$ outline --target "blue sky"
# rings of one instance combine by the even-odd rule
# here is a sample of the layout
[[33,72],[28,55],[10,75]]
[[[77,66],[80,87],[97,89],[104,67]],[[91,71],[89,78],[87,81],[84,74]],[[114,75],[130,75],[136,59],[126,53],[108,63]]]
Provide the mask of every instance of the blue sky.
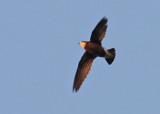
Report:
[[[0,84],[0,114],[108,114],[160,114],[160,66],[160,50],[160,0],[136,0],[132,1],[126,0],[111,0],[83,0],[79,1],[69,0],[26,0],[1,0],[0,3]],[[105,48],[110,48],[114,47],[116,50],[116,58],[112,65],[109,66],[104,59],[100,58],[95,59],[90,72],[77,94],[72,92],[72,87],[74,78],[78,63],[84,51],[77,42],[89,40],[92,31],[96,25],[100,20],[104,16],[108,18],[108,27],[106,35],[102,43]]]

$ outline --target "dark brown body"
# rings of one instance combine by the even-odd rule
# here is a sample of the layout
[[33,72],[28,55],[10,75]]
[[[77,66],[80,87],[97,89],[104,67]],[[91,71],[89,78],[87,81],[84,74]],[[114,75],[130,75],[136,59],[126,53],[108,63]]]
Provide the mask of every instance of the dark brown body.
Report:
[[85,47],[86,51],[92,55],[93,56],[98,57],[96,56],[103,57],[105,56],[105,52],[103,48],[98,44],[91,42],[87,42],[86,46]]

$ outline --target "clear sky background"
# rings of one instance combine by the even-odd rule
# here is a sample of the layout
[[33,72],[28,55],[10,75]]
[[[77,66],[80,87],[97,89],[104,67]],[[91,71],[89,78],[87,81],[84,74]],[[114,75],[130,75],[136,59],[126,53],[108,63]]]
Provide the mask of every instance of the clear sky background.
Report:
[[[0,114],[160,114],[160,28],[160,0],[155,0],[83,0],[76,1],[74,0],[1,0],[0,3]],[[78,63],[84,51],[84,50],[77,42],[89,40],[92,31],[96,25],[104,16],[108,18],[108,27],[106,35],[102,43],[104,47],[108,49],[114,47],[116,50],[116,57],[112,65],[109,66],[103,58],[98,58],[94,61],[90,72],[88,76],[77,93],[71,91]]]

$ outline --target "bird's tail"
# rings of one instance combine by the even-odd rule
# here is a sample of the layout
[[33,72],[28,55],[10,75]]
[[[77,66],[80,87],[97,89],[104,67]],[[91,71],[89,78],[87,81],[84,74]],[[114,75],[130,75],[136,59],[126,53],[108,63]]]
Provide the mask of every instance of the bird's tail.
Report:
[[111,55],[112,53],[112,57],[108,58],[105,58],[105,59],[109,65],[113,62],[116,55],[115,49],[113,48],[107,50]]

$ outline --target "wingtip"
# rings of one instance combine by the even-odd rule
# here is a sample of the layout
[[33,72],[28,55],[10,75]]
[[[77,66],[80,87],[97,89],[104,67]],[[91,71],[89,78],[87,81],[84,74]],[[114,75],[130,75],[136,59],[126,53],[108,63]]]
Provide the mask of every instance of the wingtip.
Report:
[[78,90],[77,89],[73,87],[72,93],[73,92],[77,92]]
[[75,88],[73,86],[72,92],[75,92]]
[[104,16],[102,19],[102,20],[106,20],[104,21],[108,22],[108,18]]

